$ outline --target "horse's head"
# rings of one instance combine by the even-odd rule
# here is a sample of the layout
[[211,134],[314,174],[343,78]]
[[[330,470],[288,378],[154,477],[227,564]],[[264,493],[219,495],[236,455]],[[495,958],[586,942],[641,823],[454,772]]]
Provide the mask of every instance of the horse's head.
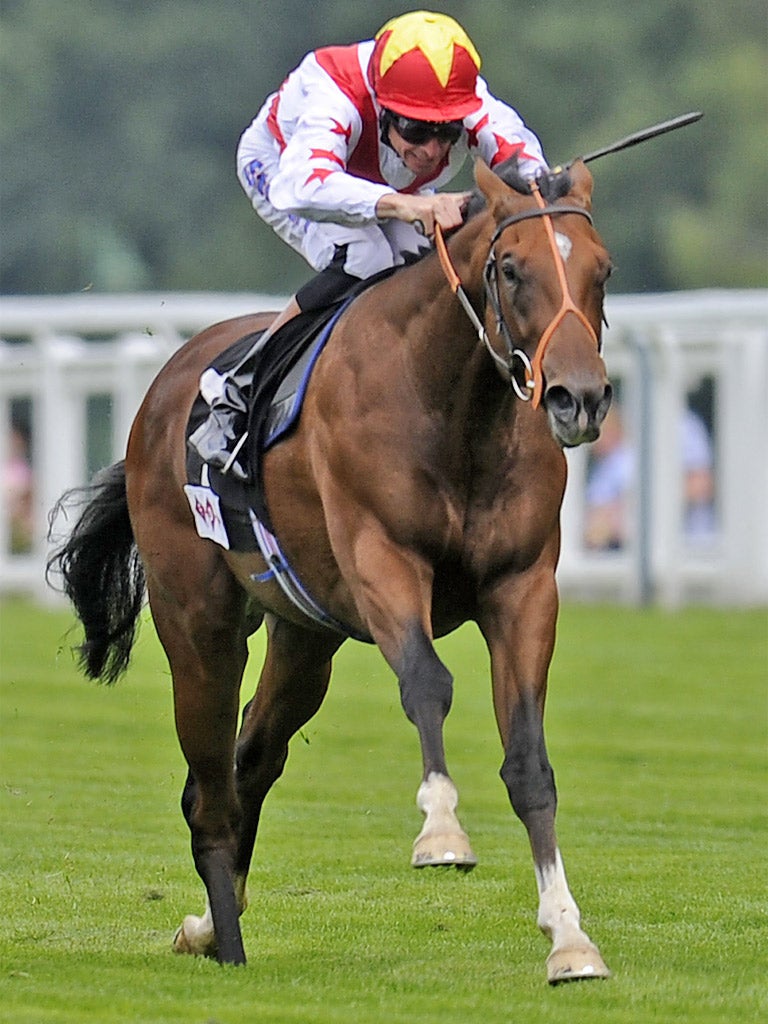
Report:
[[611,402],[612,391],[601,354],[604,288],[612,266],[607,252],[592,225],[590,214],[592,178],[583,162],[576,162],[569,171],[545,178],[539,186],[511,174],[506,181],[477,160],[475,178],[486,199],[492,238],[485,274],[488,303],[488,334],[503,351],[518,395],[546,408],[552,434],[561,445],[568,447],[595,440]]

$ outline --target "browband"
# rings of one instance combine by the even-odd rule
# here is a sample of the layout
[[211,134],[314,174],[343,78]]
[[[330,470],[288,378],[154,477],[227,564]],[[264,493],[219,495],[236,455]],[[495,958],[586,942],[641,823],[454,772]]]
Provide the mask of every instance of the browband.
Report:
[[524,220],[544,216],[550,216],[564,214],[578,214],[585,217],[592,225],[593,219],[590,213],[582,207],[578,206],[548,205],[538,208],[531,208],[510,216],[506,218],[499,223],[491,240],[491,245],[495,244],[503,231],[511,225]]

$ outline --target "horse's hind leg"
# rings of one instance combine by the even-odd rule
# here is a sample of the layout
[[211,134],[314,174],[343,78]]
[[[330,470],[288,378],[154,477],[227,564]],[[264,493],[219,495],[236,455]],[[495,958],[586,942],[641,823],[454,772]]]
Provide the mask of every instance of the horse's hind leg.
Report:
[[181,804],[190,829],[194,864],[206,887],[208,905],[203,918],[188,916],[177,933],[173,946],[177,951],[218,957],[221,962],[244,963],[245,959],[238,918],[242,907],[234,883],[234,865],[241,816],[234,781],[234,757],[240,683],[247,658],[247,636],[251,628],[246,612],[246,598],[213,549],[207,559],[196,544],[195,558],[174,559],[174,593],[185,595],[182,601],[160,584],[157,574],[148,578],[150,604],[157,631],[168,658],[173,679],[176,730],[190,771]]
[[270,788],[282,773],[287,758],[289,740],[318,710],[326,694],[331,672],[331,659],[344,638],[331,634],[320,634],[268,616],[268,643],[265,661],[255,695],[246,707],[236,750],[237,786],[242,815],[235,865],[235,884],[245,899],[245,883],[252,855],[262,804]]

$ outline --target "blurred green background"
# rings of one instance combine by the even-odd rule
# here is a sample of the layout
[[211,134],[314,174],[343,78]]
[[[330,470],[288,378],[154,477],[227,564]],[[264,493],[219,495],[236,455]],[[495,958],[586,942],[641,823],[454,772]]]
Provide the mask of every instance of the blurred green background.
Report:
[[462,23],[483,56],[483,72],[495,94],[514,105],[540,137],[551,164],[562,162],[658,121],[697,108],[706,113],[700,124],[595,162],[597,224],[618,265],[615,292],[767,285],[768,20],[764,0],[720,4],[689,0],[648,0],[640,6],[581,0],[482,0],[429,4],[288,0],[64,0],[0,0],[0,160],[0,292],[26,294],[80,291],[207,290],[287,292],[308,278],[309,270],[255,217],[235,178],[236,141],[265,98],[310,48],[371,37],[393,15],[423,6],[449,13]]

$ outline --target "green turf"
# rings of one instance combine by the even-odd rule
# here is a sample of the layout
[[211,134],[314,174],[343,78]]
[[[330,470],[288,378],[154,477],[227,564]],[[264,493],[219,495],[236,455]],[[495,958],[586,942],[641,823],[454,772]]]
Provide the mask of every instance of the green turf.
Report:
[[420,763],[416,734],[400,710],[396,684],[375,650],[349,643],[339,655],[331,693],[320,713],[294,742],[287,770],[267,802],[242,926],[250,963],[243,970],[170,953],[170,940],[184,913],[202,910],[202,891],[194,872],[178,801],[185,773],[173,730],[169,675],[150,625],[144,624],[130,673],[115,689],[98,688],[79,677],[64,635],[70,617],[14,601],[0,604],[1,663],[0,866],[0,1020],[9,1024],[209,1024],[321,1024],[494,1024],[504,1022],[567,1024],[747,1024],[768,1018],[765,979],[767,932],[765,871],[767,621],[765,611],[689,610],[681,613],[570,606],[562,611],[547,714],[547,736],[560,791],[559,834],[570,881],[588,929],[614,972],[614,979],[549,989],[543,968],[549,945],[535,927],[536,895],[528,845],[498,777],[501,755],[491,711],[487,659],[474,629],[463,630],[439,646],[458,681],[446,733],[450,765],[461,794],[460,814],[481,863],[472,874],[411,870],[408,853],[421,821],[414,802]]

